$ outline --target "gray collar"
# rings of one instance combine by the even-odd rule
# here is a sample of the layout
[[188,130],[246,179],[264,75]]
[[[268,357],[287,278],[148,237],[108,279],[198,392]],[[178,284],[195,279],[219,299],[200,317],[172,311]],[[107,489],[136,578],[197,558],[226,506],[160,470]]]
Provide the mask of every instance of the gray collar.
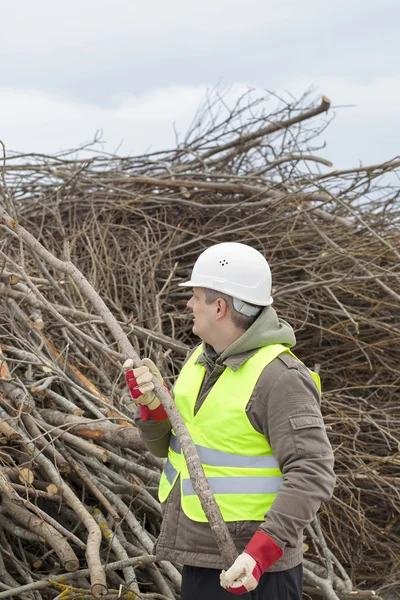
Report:
[[[218,357],[214,364],[222,370],[223,367],[227,367],[231,368],[234,372],[238,370],[245,362],[259,350],[259,348],[257,348],[230,356],[224,359],[222,363],[218,363]],[[204,352],[201,352],[197,359],[195,364],[200,363],[203,367],[207,368],[210,364],[210,360],[208,360]]]

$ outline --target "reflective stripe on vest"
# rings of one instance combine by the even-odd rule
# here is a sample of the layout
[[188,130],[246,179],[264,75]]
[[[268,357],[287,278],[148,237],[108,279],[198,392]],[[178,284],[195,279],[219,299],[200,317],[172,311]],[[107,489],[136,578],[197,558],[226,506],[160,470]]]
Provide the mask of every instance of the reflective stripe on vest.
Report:
[[169,459],[168,458],[163,471],[163,475],[165,475],[171,486],[178,475],[178,471],[174,468]]
[[[242,495],[245,489],[245,494],[277,494],[280,486],[283,480],[282,477],[213,477],[208,479],[213,494],[238,494]],[[190,479],[185,479],[182,484],[183,495],[188,496],[196,494]]]
[[[282,345],[271,345],[260,349],[234,372],[227,366],[194,416],[195,405],[206,370],[197,360],[202,348],[197,348],[183,368],[174,388],[175,401],[196,447],[206,476],[225,521],[255,520],[262,521],[266,512],[270,509],[283,480],[278,464],[265,437],[253,428],[246,414],[246,408],[258,379],[265,367],[281,353],[290,351]],[[195,521],[207,521],[191,482],[184,457],[178,440],[172,431],[168,459],[160,480],[159,496],[161,503],[166,500],[175,482],[180,474],[182,509],[189,518]],[[319,377],[311,372],[315,383],[319,386]]]
[[[279,467],[277,460],[274,456],[245,456],[236,454],[232,454],[209,448],[195,444],[196,448],[202,464],[210,465],[212,466],[254,468],[263,468],[278,469]],[[171,449],[178,454],[181,452],[181,447],[178,438],[171,432],[170,447]]]

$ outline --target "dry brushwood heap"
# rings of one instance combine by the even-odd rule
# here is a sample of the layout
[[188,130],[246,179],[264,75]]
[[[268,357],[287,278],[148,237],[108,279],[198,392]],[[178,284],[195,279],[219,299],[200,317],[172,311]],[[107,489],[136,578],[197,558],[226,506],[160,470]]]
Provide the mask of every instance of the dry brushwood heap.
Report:
[[321,508],[320,515],[305,532],[305,592],[310,598],[395,597],[400,591],[399,561],[400,453],[399,439],[400,283],[398,158],[380,165],[337,171],[320,155],[320,135],[329,120],[329,100],[314,105],[305,97],[269,110],[271,100],[243,97],[230,112],[218,97],[201,108],[186,138],[174,150],[124,158],[92,152],[87,159],[84,150],[52,156],[10,154],[4,166],[1,185],[0,298],[0,598],[44,599],[135,598],[179,598],[180,566],[157,560],[151,553],[162,519],[156,491],[163,461],[146,452],[133,421],[134,411],[125,389],[122,362],[135,351],[156,361],[171,388],[189,349],[196,343],[185,307],[188,292],[176,285],[188,276],[197,255],[208,246],[223,241],[239,241],[257,247],[271,262],[274,284],[274,307],[296,329],[296,354],[311,368],[318,364],[323,384],[322,411],[336,458],[337,483],[333,499]]

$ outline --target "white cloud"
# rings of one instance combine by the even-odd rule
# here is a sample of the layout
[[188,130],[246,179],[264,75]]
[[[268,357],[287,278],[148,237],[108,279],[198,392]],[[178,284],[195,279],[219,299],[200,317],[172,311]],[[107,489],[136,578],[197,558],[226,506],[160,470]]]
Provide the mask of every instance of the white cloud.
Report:
[[[172,86],[135,96],[130,95],[120,96],[112,107],[101,107],[34,90],[18,90],[0,89],[0,109],[3,117],[0,127],[0,137],[9,149],[14,151],[51,153],[68,148],[74,148],[93,139],[96,131],[101,130],[104,141],[104,150],[113,151],[124,141],[120,152],[131,153],[138,153],[151,149],[167,149],[175,145],[174,122],[180,134],[184,135],[196,112],[197,108],[211,86],[200,85],[196,86]],[[248,87],[238,83],[229,90],[226,100],[234,102]]]
[[127,42],[138,52],[138,61],[145,59],[144,50],[150,47],[160,53],[169,52],[165,42],[181,46],[187,43],[200,47],[214,38],[223,44],[225,36],[255,34],[271,30],[285,22],[294,21],[303,9],[296,0],[247,0],[244,8],[242,0],[205,0],[189,3],[185,0],[154,0],[147,2],[136,0],[114,0],[111,6],[109,0],[71,0],[65,5],[50,0],[22,1],[17,3],[9,2],[4,12],[1,46],[9,51],[12,47],[12,54],[26,56],[28,49],[30,55],[50,59],[61,50],[72,54],[81,53],[82,57],[95,51],[101,54],[104,47],[116,51]]

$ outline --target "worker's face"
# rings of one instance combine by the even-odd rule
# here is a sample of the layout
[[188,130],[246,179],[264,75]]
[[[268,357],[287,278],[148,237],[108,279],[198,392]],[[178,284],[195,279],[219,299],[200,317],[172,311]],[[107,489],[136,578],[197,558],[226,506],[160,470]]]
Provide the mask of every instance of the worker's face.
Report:
[[213,303],[206,305],[204,289],[198,287],[194,287],[192,296],[186,305],[193,312],[193,333],[199,337],[204,341],[210,343],[210,340],[214,338],[212,334],[215,326],[216,309]]

